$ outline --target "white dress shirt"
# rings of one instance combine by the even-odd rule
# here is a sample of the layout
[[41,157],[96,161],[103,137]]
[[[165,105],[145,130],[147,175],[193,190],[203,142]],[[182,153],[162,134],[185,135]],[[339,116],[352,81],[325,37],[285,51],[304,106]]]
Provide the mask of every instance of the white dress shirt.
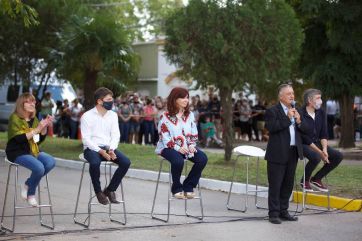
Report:
[[329,115],[336,115],[337,113],[337,103],[333,100],[328,100],[326,103],[326,114]]
[[[289,126],[290,136],[290,146],[294,146],[296,145],[295,138],[295,127],[293,123]],[[287,115],[288,109],[284,104],[280,102],[286,115]]]
[[99,113],[95,106],[94,108],[84,113],[81,118],[81,132],[84,149],[89,148],[89,149],[97,152],[101,149],[100,146],[109,146],[109,149],[115,150],[118,146],[120,138],[120,134],[118,122],[118,117],[116,113],[112,111],[107,111],[105,115],[103,116]]

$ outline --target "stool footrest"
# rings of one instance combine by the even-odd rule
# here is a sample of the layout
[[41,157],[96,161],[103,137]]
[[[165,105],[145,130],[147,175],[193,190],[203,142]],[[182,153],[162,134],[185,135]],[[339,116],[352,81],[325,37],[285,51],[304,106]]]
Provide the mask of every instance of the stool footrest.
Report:
[[51,207],[53,206],[49,204],[42,204],[44,205],[32,206],[15,206],[15,209],[21,209],[36,208]]

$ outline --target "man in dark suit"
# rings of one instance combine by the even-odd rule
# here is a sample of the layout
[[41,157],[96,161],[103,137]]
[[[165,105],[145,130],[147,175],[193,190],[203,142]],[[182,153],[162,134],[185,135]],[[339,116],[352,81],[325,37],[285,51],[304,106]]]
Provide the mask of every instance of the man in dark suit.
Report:
[[300,116],[294,105],[294,92],[292,86],[287,84],[283,84],[278,88],[279,103],[266,110],[265,117],[265,126],[269,132],[269,138],[265,158],[267,161],[267,170],[269,185],[268,197],[269,217],[269,221],[274,224],[279,224],[283,221],[297,221],[297,217],[290,215],[288,211],[289,203],[289,199],[293,189],[295,172],[297,164],[298,158],[303,159],[302,145],[301,136],[298,130],[303,128]]

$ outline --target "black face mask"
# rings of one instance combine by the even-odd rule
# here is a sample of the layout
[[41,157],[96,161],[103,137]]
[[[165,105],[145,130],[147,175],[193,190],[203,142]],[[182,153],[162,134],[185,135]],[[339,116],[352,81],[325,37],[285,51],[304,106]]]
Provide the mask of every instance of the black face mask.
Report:
[[113,106],[114,101],[103,101],[103,105],[102,106],[107,110],[111,110]]

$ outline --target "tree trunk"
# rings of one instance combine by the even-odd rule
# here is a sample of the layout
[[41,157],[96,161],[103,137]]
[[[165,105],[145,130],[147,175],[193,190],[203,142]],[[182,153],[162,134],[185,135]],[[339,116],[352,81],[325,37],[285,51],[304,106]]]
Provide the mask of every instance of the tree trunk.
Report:
[[233,125],[232,98],[232,90],[230,90],[226,88],[220,88],[220,92],[221,102],[223,113],[222,115],[223,119],[223,131],[224,129],[223,135],[225,142],[225,153],[224,157],[227,162],[231,160],[233,146],[234,138]]
[[89,110],[90,109],[95,105],[94,100],[94,93],[97,87],[96,81],[97,79],[98,71],[90,70],[91,69],[86,69],[85,72],[85,79],[83,84],[84,96],[84,106],[85,110]]
[[340,137],[339,147],[344,148],[350,148],[355,147],[354,136],[355,132],[353,118],[353,97],[347,94],[344,94],[339,100],[340,105],[341,121],[341,139]]

